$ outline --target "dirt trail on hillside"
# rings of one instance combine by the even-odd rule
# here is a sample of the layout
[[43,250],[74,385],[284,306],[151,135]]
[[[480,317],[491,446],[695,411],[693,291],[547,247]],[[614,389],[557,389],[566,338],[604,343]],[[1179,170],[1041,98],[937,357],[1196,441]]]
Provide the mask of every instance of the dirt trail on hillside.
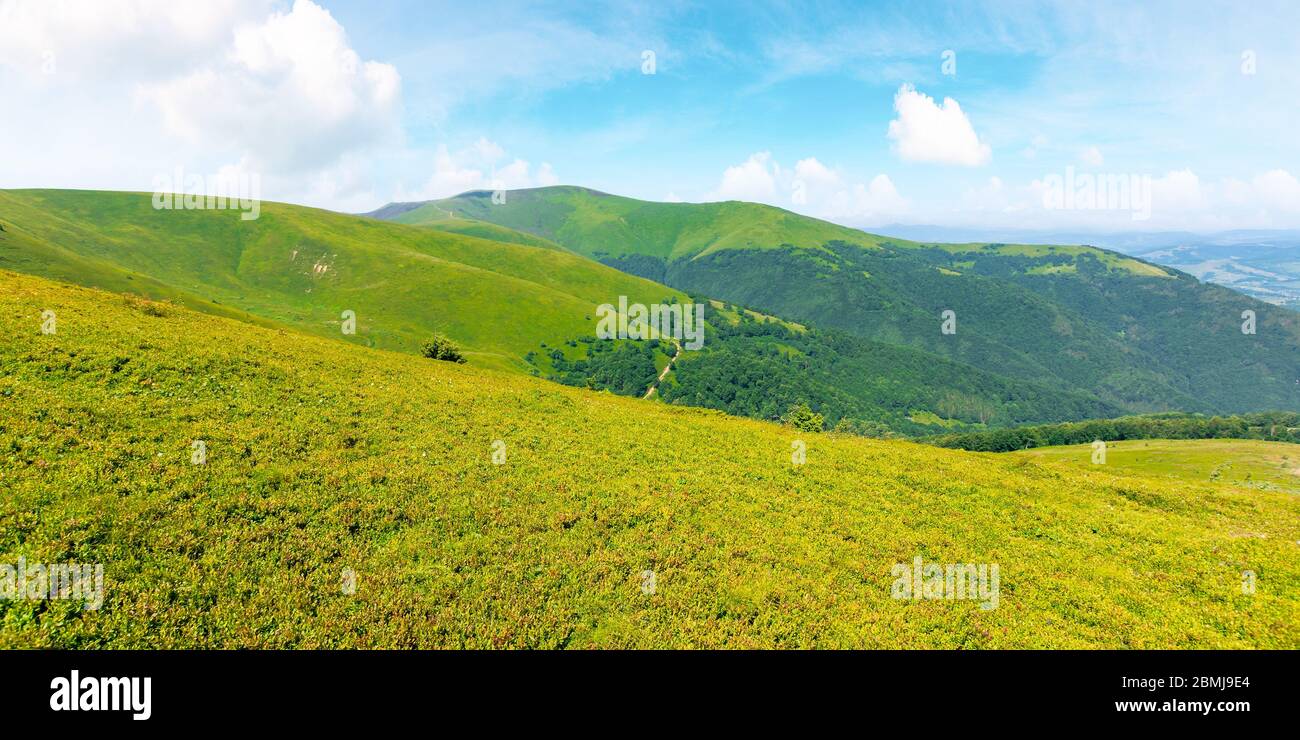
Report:
[[676,352],[656,379],[649,387],[642,399],[649,399],[656,391],[658,386],[670,371],[681,354],[683,350],[681,343],[674,339],[673,341],[676,348]]

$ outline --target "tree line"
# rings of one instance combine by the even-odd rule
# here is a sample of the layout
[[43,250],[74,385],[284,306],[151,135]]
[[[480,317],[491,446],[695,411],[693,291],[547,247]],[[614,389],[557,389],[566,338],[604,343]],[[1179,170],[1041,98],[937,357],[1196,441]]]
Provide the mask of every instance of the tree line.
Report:
[[936,446],[974,451],[1001,452],[1039,447],[1090,443],[1096,440],[1113,441],[1144,439],[1211,439],[1215,438],[1256,439],[1300,443],[1300,413],[1292,412],[1270,411],[1227,416],[1212,416],[1182,413],[1166,413],[1091,420],[952,434],[928,437],[919,440]]

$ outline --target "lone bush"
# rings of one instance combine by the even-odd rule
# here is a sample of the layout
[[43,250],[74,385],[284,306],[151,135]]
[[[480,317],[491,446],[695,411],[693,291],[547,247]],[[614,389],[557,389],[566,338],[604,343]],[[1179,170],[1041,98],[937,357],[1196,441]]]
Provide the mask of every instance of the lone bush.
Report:
[[464,364],[466,361],[457,345],[449,339],[440,335],[435,335],[422,345],[421,352],[423,356],[431,359]]
[[802,403],[791,406],[783,420],[788,425],[802,431],[819,432],[824,431],[824,417],[820,414],[813,412],[807,404]]

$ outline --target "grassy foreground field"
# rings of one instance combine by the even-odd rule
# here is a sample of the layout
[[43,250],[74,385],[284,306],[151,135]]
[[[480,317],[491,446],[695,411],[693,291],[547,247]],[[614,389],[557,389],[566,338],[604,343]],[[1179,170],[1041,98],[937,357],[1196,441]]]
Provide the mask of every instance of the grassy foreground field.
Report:
[[[436,362],[0,271],[0,561],[104,563],[106,600],[96,612],[70,601],[0,601],[0,647],[769,647],[1300,647],[1300,499],[1293,494],[1044,465],[1022,458],[791,431],[771,424],[562,387],[513,374]],[[1000,565],[999,606],[988,611],[972,600],[895,600],[891,567],[921,556],[928,562]],[[799,437],[807,444],[807,464],[793,466],[790,446]],[[207,464],[191,464],[191,444],[206,442]],[[57,315],[57,333],[41,334],[43,310]],[[1243,594],[1242,573],[1256,573],[1257,592]],[[355,593],[341,587],[348,569],[355,573]],[[642,588],[644,571],[654,572],[653,594]]]
[[[1105,465],[1108,471],[1153,477],[1202,482],[1218,482],[1238,486],[1300,494],[1300,446],[1292,443],[1231,439],[1167,440],[1152,439],[1108,442]],[[1054,461],[1081,467],[1093,467],[1091,445],[1072,445],[1030,449],[1009,454],[1037,461]]]

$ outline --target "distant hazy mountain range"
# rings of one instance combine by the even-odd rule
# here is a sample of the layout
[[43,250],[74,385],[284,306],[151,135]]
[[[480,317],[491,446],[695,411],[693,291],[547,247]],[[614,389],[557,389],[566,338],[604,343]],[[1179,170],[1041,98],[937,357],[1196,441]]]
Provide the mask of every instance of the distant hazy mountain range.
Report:
[[1044,244],[1087,244],[1114,250],[1189,273],[1204,281],[1226,286],[1273,304],[1300,310],[1300,230],[1238,230],[1207,234],[1184,232],[1132,232],[1110,233],[1050,231],[1013,231],[896,224],[875,229],[879,233],[919,241],[988,241],[997,240]]

